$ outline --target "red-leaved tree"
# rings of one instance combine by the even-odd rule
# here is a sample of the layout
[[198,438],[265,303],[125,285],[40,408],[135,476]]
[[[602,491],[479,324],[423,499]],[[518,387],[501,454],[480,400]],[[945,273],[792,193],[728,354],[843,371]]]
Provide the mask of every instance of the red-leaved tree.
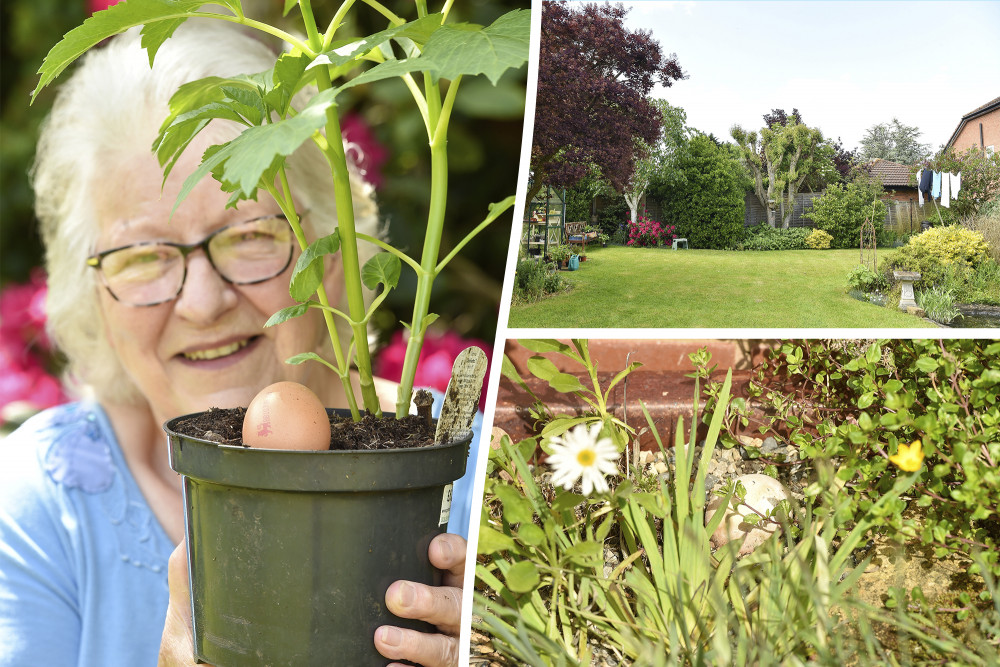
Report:
[[674,80],[685,78],[674,54],[663,57],[658,43],[647,30],[628,31],[622,22],[628,11],[621,5],[588,3],[577,11],[561,2],[543,1],[535,120],[531,159],[533,183],[528,195],[529,202],[544,184],[560,187],[573,187],[586,173],[590,164],[596,165],[617,191],[622,191],[633,171],[637,137],[652,145],[658,137],[661,122],[659,113],[646,97],[657,82],[668,88]]

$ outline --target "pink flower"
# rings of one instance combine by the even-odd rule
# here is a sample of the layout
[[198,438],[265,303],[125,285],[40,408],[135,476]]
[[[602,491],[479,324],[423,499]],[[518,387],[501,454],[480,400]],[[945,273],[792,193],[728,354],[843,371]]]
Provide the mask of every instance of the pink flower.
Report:
[[88,0],[88,4],[91,15],[92,14],[98,11],[104,10],[118,3],[121,0]]
[[382,186],[383,178],[380,170],[389,156],[388,150],[380,144],[369,127],[359,115],[352,113],[347,113],[341,120],[341,130],[343,138],[348,144],[348,157],[354,160],[362,175],[371,185],[378,187]]
[[[454,361],[460,352],[471,346],[478,347],[484,351],[489,359],[491,351],[484,342],[473,339],[465,339],[450,330],[437,335],[431,334],[426,335],[418,362],[414,383],[415,387],[428,387],[445,392],[450,378]],[[406,347],[406,340],[402,331],[397,331],[393,336],[391,341],[379,354],[375,364],[375,373],[380,377],[397,382],[401,379]],[[487,373],[480,396],[480,409],[484,407],[486,395],[486,381],[490,373],[487,368]]]

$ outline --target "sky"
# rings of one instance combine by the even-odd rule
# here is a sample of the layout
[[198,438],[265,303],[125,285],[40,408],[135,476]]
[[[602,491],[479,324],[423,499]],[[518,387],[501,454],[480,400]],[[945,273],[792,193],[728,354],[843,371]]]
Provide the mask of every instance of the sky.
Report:
[[1000,1],[940,2],[911,1],[875,2],[718,2],[712,1],[678,2],[652,0],[623,3],[631,9],[625,21],[627,28],[650,31],[664,54],[674,53],[687,77],[668,88],[657,86],[652,94],[686,110],[688,126],[730,141],[729,129],[736,123],[749,130],[763,127],[763,115],[776,108],[790,113],[796,107],[807,125],[821,129],[826,138],[840,139],[847,150],[857,148],[867,128],[896,119],[921,130],[920,141],[935,151],[948,140],[964,114],[1000,96]]

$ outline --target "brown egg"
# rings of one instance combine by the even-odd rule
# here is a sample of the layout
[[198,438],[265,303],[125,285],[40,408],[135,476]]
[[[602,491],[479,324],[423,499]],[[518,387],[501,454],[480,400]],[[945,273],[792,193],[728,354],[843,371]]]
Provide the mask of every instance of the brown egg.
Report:
[[242,433],[244,445],[255,448],[298,450],[329,450],[331,433],[328,415],[319,398],[308,388],[298,383],[283,381],[264,388],[251,402],[244,417]]

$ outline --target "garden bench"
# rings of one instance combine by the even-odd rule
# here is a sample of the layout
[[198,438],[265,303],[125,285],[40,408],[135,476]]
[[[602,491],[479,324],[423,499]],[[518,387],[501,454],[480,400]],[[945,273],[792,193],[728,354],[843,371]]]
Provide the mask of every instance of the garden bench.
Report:
[[585,253],[586,244],[588,240],[595,240],[597,237],[597,232],[584,232],[587,223],[583,222],[567,222],[565,225],[566,241],[568,244],[581,246],[581,254]]
[[682,243],[684,249],[689,249],[688,242],[687,238],[675,238],[672,243],[672,249],[677,250]]

